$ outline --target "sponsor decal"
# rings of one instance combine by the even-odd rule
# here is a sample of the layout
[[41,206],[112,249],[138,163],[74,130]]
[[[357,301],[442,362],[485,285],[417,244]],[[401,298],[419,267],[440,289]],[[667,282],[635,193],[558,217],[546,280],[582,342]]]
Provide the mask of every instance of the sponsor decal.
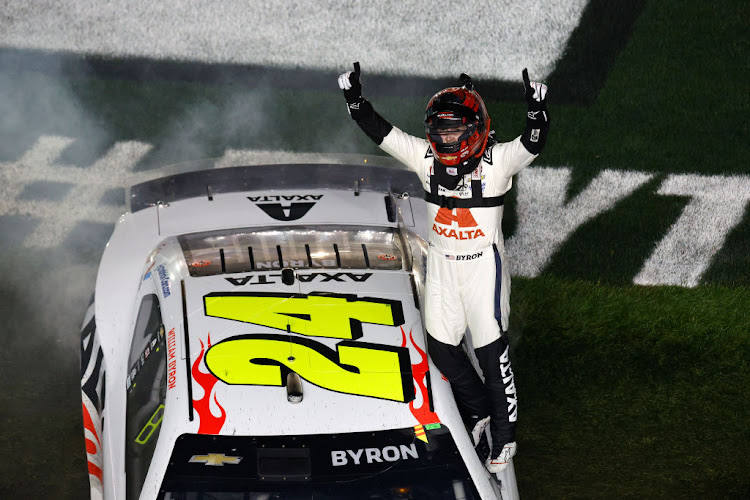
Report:
[[458,169],[455,167],[446,167],[446,173],[449,175],[453,176],[457,176],[458,174]]
[[467,261],[474,260],[483,256],[483,251],[480,251],[473,254],[460,255],[446,254],[444,255],[448,260],[457,261]]
[[500,357],[501,374],[505,388],[506,400],[508,407],[509,422],[515,422],[517,419],[517,399],[516,390],[513,373],[511,367],[509,357],[509,346],[506,347],[503,353]]
[[[362,337],[362,323],[396,326],[404,324],[403,310],[400,302],[383,299],[334,294],[318,294],[302,295],[275,293],[215,293],[204,296],[205,315],[259,325],[307,336],[303,338],[287,335],[253,334],[231,337],[210,347],[205,356],[206,367],[217,378],[228,384],[245,385],[283,386],[285,382],[282,369],[291,370],[312,384],[336,392],[404,402],[412,401],[415,397],[408,348],[353,341]],[[321,337],[345,339],[332,348],[306,337]]]
[[[439,235],[448,238],[460,240],[469,240],[486,236],[480,227],[475,230],[463,230],[460,228],[477,227],[478,225],[469,208],[459,208],[449,209],[445,207],[441,207],[436,214],[432,230]],[[458,229],[442,227],[442,225],[453,226],[455,223],[458,227]]]
[[199,261],[195,261],[190,264],[193,267],[198,267],[200,268],[209,266],[213,262],[209,261],[203,260],[197,260]]
[[387,462],[396,462],[401,460],[418,459],[419,457],[415,444],[411,443],[409,446],[402,444],[398,446],[392,445],[381,448],[362,448],[353,450],[349,449],[343,450],[331,450],[331,464],[335,467],[345,466],[350,464],[357,465]]
[[478,225],[469,208],[459,208],[449,209],[445,207],[441,207],[436,214],[434,221],[437,223],[444,225],[451,225],[456,224],[460,227],[477,227]]
[[168,274],[164,265],[159,265],[157,268],[157,272],[159,277],[161,289],[164,297],[165,299],[171,295],[171,291],[170,282]]
[[[218,416],[214,415],[210,407],[211,395],[215,385],[219,379],[212,374],[204,372],[199,368],[204,359],[205,348],[202,340],[199,339],[201,350],[197,358],[193,363],[191,372],[193,379],[200,387],[203,391],[202,397],[198,399],[193,398],[193,406],[199,417],[199,425],[198,434],[218,434],[225,422],[226,418],[226,412],[219,402],[214,391],[213,395],[213,400],[220,413]],[[207,339],[207,347],[211,348],[210,332]]]
[[[269,216],[277,220],[284,221],[290,221],[297,220],[305,216],[310,209],[316,204],[313,202],[322,199],[323,195],[316,195],[308,194],[304,195],[269,195],[247,198],[254,203]],[[291,202],[288,206],[280,203],[269,203],[274,201],[279,202],[283,201],[287,202]],[[312,202],[296,203],[303,200],[315,200]]]
[[176,384],[177,363],[176,348],[176,340],[175,329],[173,328],[168,332],[167,339],[167,343],[168,375],[167,386],[169,390],[175,388]]
[[415,437],[420,440],[424,442],[428,442],[428,440],[424,426],[421,424],[417,424],[419,425],[414,426],[414,429]]
[[[365,282],[372,276],[372,272],[364,273],[340,272],[333,273],[319,272],[304,274],[297,274],[296,276],[299,281],[304,283],[309,282],[344,282],[348,281],[355,282]],[[281,274],[273,273],[275,274],[269,274],[247,275],[240,278],[225,278],[225,280],[235,286],[256,285],[272,284],[281,282]]]
[[377,257],[378,259],[386,261],[393,261],[397,259],[398,257],[393,255],[385,254],[379,254]]
[[155,264],[156,263],[152,261],[149,265],[145,273],[144,274],[143,281],[147,280],[151,275],[151,272]]
[[152,334],[151,338],[145,347],[139,358],[135,360],[126,378],[126,387],[128,390],[132,389],[134,379],[143,366],[150,355],[159,352],[161,343],[163,342],[165,330],[163,325],[161,325],[158,331]]
[[310,194],[302,195],[298,195],[269,195],[254,197],[247,197],[251,202],[294,201],[307,201],[309,200],[318,201],[322,199],[323,195],[314,195]]
[[485,235],[481,229],[464,231],[439,227],[435,224],[433,224],[432,230],[441,236],[458,240],[466,240],[475,239],[480,237],[484,237]]
[[492,155],[491,150],[492,152],[492,147],[491,147],[484,149],[483,155],[483,159],[487,164],[492,165]]
[[277,203],[278,204],[255,204],[269,216],[277,220],[288,222],[289,221],[297,220],[305,216],[309,210],[313,207],[315,203],[293,203],[287,206],[283,206]]
[[234,465],[239,464],[243,457],[237,456],[228,456],[222,453],[211,453],[204,455],[194,455],[189,459],[189,463],[202,463],[208,466],[224,466],[225,464]]

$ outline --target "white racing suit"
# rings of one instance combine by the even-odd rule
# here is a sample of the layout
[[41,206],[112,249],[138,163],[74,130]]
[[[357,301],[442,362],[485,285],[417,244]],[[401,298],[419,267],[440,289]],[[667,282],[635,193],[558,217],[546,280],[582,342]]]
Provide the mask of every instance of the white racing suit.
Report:
[[[505,259],[502,230],[503,196],[512,187],[512,176],[532,162],[537,155],[529,152],[521,135],[512,142],[489,144],[475,170],[465,175],[453,191],[438,184],[432,152],[427,140],[410,135],[391,125],[375,112],[368,101],[364,100],[357,110],[349,110],[360,127],[386,152],[418,174],[425,190],[430,227],[425,296],[425,316],[429,353],[438,368],[449,379],[460,412],[470,432],[478,421],[490,415],[493,455],[502,450],[504,444],[515,441],[515,425],[517,414],[517,397],[509,356],[507,336],[510,290],[510,275]],[[485,380],[483,384],[461,345],[467,327]]]

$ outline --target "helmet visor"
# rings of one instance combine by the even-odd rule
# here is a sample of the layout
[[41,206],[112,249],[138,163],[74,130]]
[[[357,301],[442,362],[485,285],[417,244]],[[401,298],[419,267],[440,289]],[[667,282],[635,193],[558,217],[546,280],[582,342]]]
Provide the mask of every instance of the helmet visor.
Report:
[[477,124],[475,121],[469,121],[465,118],[454,116],[447,116],[443,113],[439,113],[425,122],[425,128],[426,134],[431,143],[441,152],[447,153],[456,152],[460,149],[462,143],[474,134]]

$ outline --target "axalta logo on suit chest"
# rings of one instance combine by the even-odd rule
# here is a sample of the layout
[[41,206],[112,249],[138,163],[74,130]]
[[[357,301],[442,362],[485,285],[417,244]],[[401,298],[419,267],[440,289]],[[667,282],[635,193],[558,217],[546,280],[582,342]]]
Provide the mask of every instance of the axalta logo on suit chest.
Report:
[[[448,238],[460,240],[467,240],[474,239],[485,236],[484,232],[480,229],[469,208],[461,208],[449,209],[445,207],[441,207],[435,217],[432,230],[439,235]],[[455,223],[458,227],[458,230],[439,226],[437,224],[451,226]],[[464,228],[477,228],[475,229],[462,229]]]
[[474,239],[485,236],[484,232],[480,229],[463,231],[461,230],[450,229],[439,227],[435,224],[433,224],[432,230],[441,236],[454,239],[461,240],[469,240]]

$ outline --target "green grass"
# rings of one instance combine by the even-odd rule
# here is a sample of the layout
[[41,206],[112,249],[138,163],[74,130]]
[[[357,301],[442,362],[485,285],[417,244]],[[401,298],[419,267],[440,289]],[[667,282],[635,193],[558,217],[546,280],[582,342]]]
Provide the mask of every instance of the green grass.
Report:
[[750,488],[750,428],[747,424],[750,405],[746,392],[750,378],[750,289],[707,287],[692,290],[667,287],[614,287],[548,277],[532,280],[515,280],[513,325],[514,367],[519,394],[519,454],[515,460],[520,489],[526,498],[747,498]]

